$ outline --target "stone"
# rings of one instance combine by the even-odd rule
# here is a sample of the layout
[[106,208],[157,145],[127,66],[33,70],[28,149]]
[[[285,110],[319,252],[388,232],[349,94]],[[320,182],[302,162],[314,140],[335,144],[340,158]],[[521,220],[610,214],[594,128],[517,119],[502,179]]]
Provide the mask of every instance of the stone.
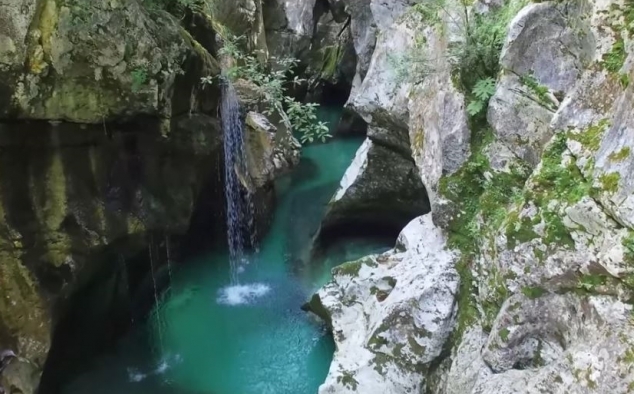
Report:
[[5,369],[5,370],[0,373],[0,393],[4,387],[7,394],[20,393],[35,393],[38,385],[40,374],[39,368],[23,359],[17,359],[9,363]]
[[520,393],[563,392],[567,390],[580,393],[601,392],[627,392],[629,386],[634,379],[634,375],[629,369],[626,353],[630,352],[633,340],[628,321],[632,307],[607,296],[580,296],[572,294],[558,295],[553,294],[531,300],[519,295],[508,299],[496,321],[482,354],[483,359],[495,374],[479,381],[471,393]]
[[413,50],[420,56],[430,57],[429,63],[425,65],[427,71],[412,64],[405,66],[422,75],[409,75],[409,79],[417,82],[409,94],[409,144],[423,183],[428,193],[432,207],[437,204],[438,182],[443,175],[449,175],[457,171],[467,159],[470,153],[470,131],[468,125],[464,95],[457,90],[452,81],[452,66],[448,60],[450,56],[449,46],[454,43],[452,35],[442,33],[462,18],[458,7],[455,3],[447,3],[447,10],[451,15],[443,13],[443,28],[436,26],[426,26],[422,29],[417,29],[419,35],[417,47]]
[[359,149],[352,163],[344,175],[339,188],[329,203],[322,221],[321,236],[328,238],[329,233],[353,226],[370,229],[369,225],[378,225],[398,231],[416,216],[429,212],[429,205],[425,189],[421,182],[414,162],[368,138]]
[[497,84],[496,92],[490,101],[487,118],[497,138],[506,145],[519,158],[533,167],[537,165],[544,145],[549,141],[552,134],[549,125],[560,104],[558,97],[562,97],[571,90],[584,67],[588,65],[594,54],[594,43],[587,18],[589,9],[581,3],[573,5],[547,2],[527,5],[511,22],[500,60],[502,72]]
[[413,16],[409,18],[404,18],[380,34],[365,78],[361,84],[351,92],[347,105],[356,112],[371,126],[402,132],[405,140],[409,118],[408,105],[408,94],[411,88],[410,82],[401,80],[390,63],[394,54],[405,52],[414,45],[414,37],[417,27],[421,27],[420,20]]
[[[162,136],[158,121],[139,124],[101,124],[93,126],[68,123],[30,122],[0,123],[0,145],[3,149],[0,188],[1,212],[0,263],[0,348],[12,348],[25,363],[37,369],[38,376],[48,357],[54,332],[70,307],[76,293],[119,268],[109,256],[131,257],[147,246],[147,233],[182,234],[188,230],[198,199],[218,169],[221,143],[218,121],[200,114],[186,119],[174,119],[169,137]],[[64,357],[67,361],[75,351],[72,343],[67,345]],[[106,329],[105,323],[93,329],[94,334]],[[108,302],[120,303],[127,301],[109,298]],[[89,343],[85,350],[101,345]]]
[[296,139],[291,136],[276,135],[277,129],[264,115],[254,112],[249,112],[246,116],[245,125],[246,123],[245,149],[251,185],[256,188],[260,188],[270,184],[275,179],[282,174],[287,172],[293,167],[299,163],[301,147],[300,143]]
[[385,393],[404,394],[421,390],[425,384],[425,369],[438,358],[453,327],[456,310],[455,298],[458,290],[459,279],[454,267],[457,255],[447,249],[442,231],[434,226],[430,214],[415,219],[404,228],[394,249],[383,254],[365,257],[358,261],[346,263],[333,269],[333,279],[319,291],[310,304],[320,306],[316,311],[331,322],[337,349],[325,383],[320,388],[319,393],[354,393],[381,394]]

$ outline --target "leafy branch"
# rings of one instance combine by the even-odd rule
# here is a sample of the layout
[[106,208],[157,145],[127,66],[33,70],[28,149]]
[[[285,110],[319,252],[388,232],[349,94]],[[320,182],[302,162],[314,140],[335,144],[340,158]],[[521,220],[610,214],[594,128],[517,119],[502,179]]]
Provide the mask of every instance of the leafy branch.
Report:
[[[256,89],[259,96],[263,98],[267,106],[266,115],[278,114],[289,131],[297,133],[302,143],[311,143],[315,141],[320,141],[324,142],[331,137],[328,126],[325,122],[317,121],[316,112],[319,104],[311,103],[302,103],[287,95],[285,87],[289,84],[298,85],[306,81],[293,73],[298,63],[298,59],[288,58],[271,58],[276,61],[276,69],[272,69],[264,64],[253,54],[248,54],[241,50],[240,45],[241,37],[227,37],[223,47],[220,51],[220,55],[233,59],[233,65],[225,71],[225,77],[231,80],[244,79],[252,83]],[[203,84],[212,82],[211,78],[202,78]]]

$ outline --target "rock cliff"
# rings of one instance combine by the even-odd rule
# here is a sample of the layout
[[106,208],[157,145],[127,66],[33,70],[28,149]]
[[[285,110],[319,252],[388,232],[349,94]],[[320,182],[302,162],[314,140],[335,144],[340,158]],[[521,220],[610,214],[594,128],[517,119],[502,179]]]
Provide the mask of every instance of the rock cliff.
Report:
[[354,203],[341,198],[352,190],[359,206],[376,195],[375,188],[360,188],[365,183],[393,188],[391,170],[371,171],[377,164],[366,151],[376,141],[413,160],[418,178],[428,197],[432,212],[408,223],[394,251],[345,264],[333,270],[334,279],[314,296],[310,306],[331,324],[338,350],[321,393],[385,392],[396,393],[576,393],[631,392],[634,382],[630,368],[633,258],[632,173],[632,34],[634,6],[630,1],[478,1],[468,5],[458,1],[442,0],[405,4],[396,0],[380,4],[390,10],[377,19],[372,1],[348,4],[358,61],[354,87],[347,104],[368,122],[368,140],[350,169],[330,207],[341,218]]

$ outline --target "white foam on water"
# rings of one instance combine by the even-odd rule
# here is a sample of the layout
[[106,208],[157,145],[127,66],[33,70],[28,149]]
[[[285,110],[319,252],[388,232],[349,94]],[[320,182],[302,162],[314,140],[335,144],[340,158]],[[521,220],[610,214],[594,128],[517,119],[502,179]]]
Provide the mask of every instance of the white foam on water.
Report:
[[141,382],[149,377],[153,375],[161,375],[176,364],[182,361],[182,356],[178,354],[172,357],[168,357],[159,363],[157,367],[152,371],[146,374],[142,373],[135,369],[131,368],[127,369],[128,373],[129,381],[136,383]]
[[137,383],[143,381],[147,376],[147,375],[131,369],[128,369],[128,375],[130,382],[134,382]]
[[261,283],[254,283],[254,284],[230,286],[220,289],[217,301],[220,304],[233,306],[238,305],[248,304],[257,299],[267,294],[272,289],[268,285]]

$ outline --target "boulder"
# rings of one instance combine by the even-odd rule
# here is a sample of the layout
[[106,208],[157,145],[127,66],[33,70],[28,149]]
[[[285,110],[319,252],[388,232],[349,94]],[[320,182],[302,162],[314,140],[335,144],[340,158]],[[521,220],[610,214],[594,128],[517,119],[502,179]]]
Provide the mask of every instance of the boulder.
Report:
[[380,233],[382,227],[396,232],[415,217],[430,211],[426,192],[413,161],[368,138],[359,149],[351,165],[347,170],[335,195],[328,204],[325,215],[322,221],[321,237],[327,238],[341,230],[356,228],[357,233],[362,228]]
[[561,99],[573,88],[583,69],[588,66],[594,54],[595,45],[588,21],[591,9],[584,0],[573,4],[569,2],[560,3],[550,2],[531,4],[521,10],[511,23],[500,59],[501,73],[494,96],[490,100],[487,118],[497,138],[502,142],[520,159],[534,167],[539,161],[542,149],[552,135],[549,124],[560,104]]
[[445,342],[452,331],[456,312],[455,298],[458,290],[459,278],[454,267],[457,256],[447,249],[442,231],[433,225],[430,214],[415,219],[404,228],[394,249],[381,255],[368,256],[357,261],[346,263],[333,269],[333,279],[314,296],[310,304],[313,311],[322,316],[331,324],[337,348],[326,381],[320,388],[319,394],[333,393],[402,394],[421,391],[425,386],[425,372],[441,353]]
[[616,392],[628,392],[634,378],[629,366],[629,356],[634,342],[628,321],[632,307],[607,296],[581,296],[572,294],[560,295],[553,294],[531,299],[518,295],[508,299],[496,321],[491,334],[481,354],[484,361],[494,374],[481,374],[470,394],[563,392],[568,391],[578,393]]
[[356,88],[360,86],[365,79],[369,68],[377,40],[377,35],[391,27],[394,21],[398,19],[412,5],[417,2],[413,0],[392,0],[388,1],[372,0],[341,0],[334,3],[344,3],[346,7],[345,9],[350,17],[350,23],[351,33],[357,57],[357,65],[356,74],[353,83],[353,89],[351,97],[355,95]]
[[277,129],[264,115],[254,112],[249,112],[246,116],[245,125],[246,123],[245,147],[247,162],[247,167],[252,185],[258,189],[272,182],[280,175],[286,172],[299,163],[301,147],[300,143],[296,139],[291,136],[276,135]]
[[314,14],[316,0],[300,0],[296,1],[282,0],[273,0],[264,2],[263,15],[265,23],[267,44],[272,55],[276,57],[291,57],[303,59],[307,52],[310,48],[315,26],[319,16]]

